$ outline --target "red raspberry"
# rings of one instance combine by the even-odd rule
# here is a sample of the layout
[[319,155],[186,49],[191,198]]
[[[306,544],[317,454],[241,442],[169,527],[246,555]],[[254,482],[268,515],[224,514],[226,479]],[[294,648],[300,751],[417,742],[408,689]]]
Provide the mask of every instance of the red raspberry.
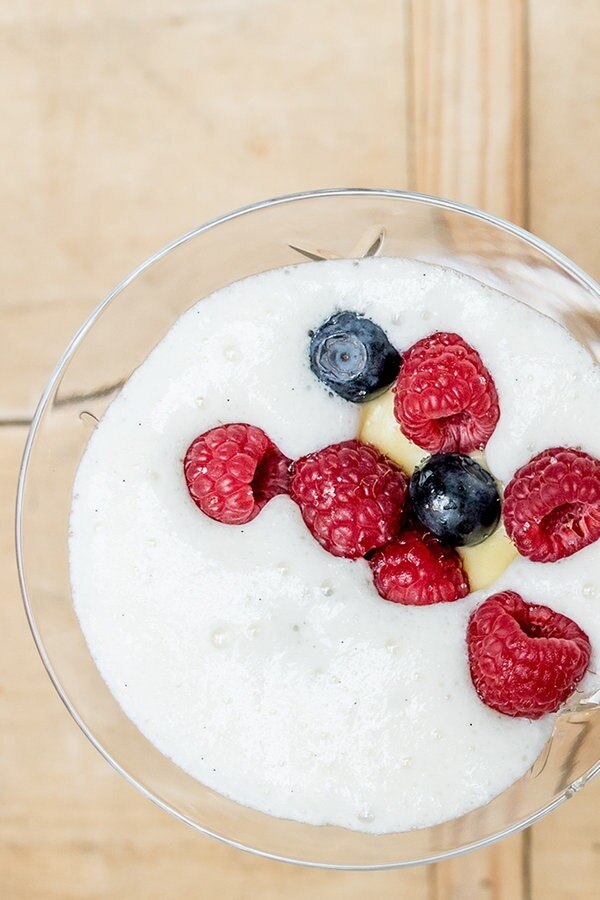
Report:
[[598,539],[600,535],[600,460],[578,450],[566,448],[552,448],[542,452],[518,470],[505,489],[503,515],[507,532],[521,554],[536,562],[552,562],[569,556]]
[[297,460],[292,467],[290,490],[291,497],[298,503],[305,523],[317,541],[332,555],[356,559],[387,543],[397,534],[407,493],[407,477],[398,467],[371,446],[354,439],[327,447]]
[[395,389],[394,412],[405,436],[422,448],[433,452],[469,452],[483,449],[493,432],[500,415],[497,392],[492,378],[478,353],[457,334],[438,332],[417,342],[406,352]]
[[426,605],[441,602],[451,602],[466,596],[469,591],[468,581],[457,551],[443,545],[431,533],[412,530],[405,530],[395,540],[376,552],[370,560],[375,587],[384,599],[407,605]]
[[535,719],[547,713],[556,712],[571,694],[584,675],[589,663],[591,649],[588,637],[575,622],[545,606],[526,603],[516,592],[504,591],[490,597],[477,608],[471,616],[467,630],[467,646],[471,676],[476,692],[486,705],[508,716],[520,716]]
[[212,429],[197,437],[188,448],[184,460],[184,472],[189,492],[196,505],[209,517],[225,524],[240,525],[251,521],[271,498],[279,494],[287,493],[289,485],[289,461],[260,428],[246,424],[226,424]]

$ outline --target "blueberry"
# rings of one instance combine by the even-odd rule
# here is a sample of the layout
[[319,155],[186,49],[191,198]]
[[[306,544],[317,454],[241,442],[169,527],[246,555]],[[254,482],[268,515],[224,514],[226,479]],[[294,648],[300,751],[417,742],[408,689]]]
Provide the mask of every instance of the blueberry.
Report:
[[334,314],[312,334],[309,353],[311,370],[329,389],[348,401],[359,403],[366,401],[384,390],[396,379],[402,362],[400,355],[390,343],[383,329],[369,319],[349,310]]
[[457,453],[440,453],[432,456],[413,473],[409,486],[409,494],[413,511],[424,526],[444,543],[453,546],[472,546],[480,543],[493,533],[499,523],[501,504],[498,487],[492,475],[469,456]]

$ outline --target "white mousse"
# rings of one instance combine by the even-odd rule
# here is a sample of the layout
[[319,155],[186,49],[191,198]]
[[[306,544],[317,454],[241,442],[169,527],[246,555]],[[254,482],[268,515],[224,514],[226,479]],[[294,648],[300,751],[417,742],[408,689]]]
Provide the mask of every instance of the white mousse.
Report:
[[[197,779],[241,803],[278,816],[375,832],[404,830],[449,820],[491,800],[527,771],[552,732],[553,717],[533,721],[506,717],[484,706],[471,686],[465,648],[465,628],[470,611],[496,589],[509,588],[574,618],[593,641],[592,670],[596,669],[600,639],[600,542],[559,563],[542,565],[516,559],[494,586],[455,603],[413,609],[386,602],[374,591],[367,562],[336,559],[319,548],[289,497],[278,496],[248,525],[233,528],[210,520],[190,501],[183,476],[182,458],[192,438],[220,423],[241,421],[261,426],[291,459],[358,434],[359,408],[327,393],[307,366],[308,334],[339,308],[361,311],[381,325],[400,351],[434,330],[457,331],[478,350],[496,382],[502,415],[486,451],[489,468],[502,482],[538,451],[556,445],[578,446],[600,457],[600,419],[594,415],[600,395],[600,370],[585,351],[562,327],[511,299],[453,271],[408,260],[370,259],[311,263],[258,275],[227,287],[188,310],[129,380],[93,432],[76,477],[71,523],[70,563],[75,608],[98,669],[127,715],[157,748]],[[588,673],[581,689],[591,691],[599,680]]]

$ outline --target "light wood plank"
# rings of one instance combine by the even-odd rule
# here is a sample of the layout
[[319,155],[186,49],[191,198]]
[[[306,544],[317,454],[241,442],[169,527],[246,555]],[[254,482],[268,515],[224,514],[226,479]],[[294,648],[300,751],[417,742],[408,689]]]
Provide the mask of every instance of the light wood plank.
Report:
[[[600,126],[600,9],[596,0],[580,0],[568,8],[557,0],[529,0],[530,47],[529,52],[530,137],[529,168],[531,229],[570,256],[596,278],[600,278],[600,259],[598,254],[600,227]],[[576,900],[600,897],[600,846],[598,824],[598,804],[600,797],[600,781],[596,780],[551,816],[532,827],[531,881],[533,898],[542,897],[546,900]]]
[[[527,213],[525,171],[526,129],[523,117],[526,94],[525,67],[526,18],[521,0],[414,0],[410,3],[409,36],[411,51],[410,103],[412,138],[412,186],[419,191],[450,197],[522,223]],[[525,897],[524,868],[527,862],[527,849],[522,834],[495,846],[433,867],[432,889],[437,900],[477,900],[490,897],[500,900],[518,900]]]
[[300,4],[284,0],[193,2],[162,0],[136,4],[59,2],[28,5],[9,0],[0,21],[0,104],[3,110],[0,198],[5,226],[0,261],[1,300],[0,327],[8,351],[0,356],[0,415],[11,417],[29,414],[51,368],[78,324],[99,300],[128,271],[169,240],[213,216],[266,196],[331,185],[407,185],[404,64],[404,5],[393,0],[307,0]]
[[[268,900],[314,898],[318,900],[357,900],[371,896],[389,900],[404,896],[420,900],[430,900],[426,869],[360,875],[304,869],[265,861],[205,838],[179,823],[147,801],[114,772],[85,739],[58,699],[37,655],[20,602],[15,569],[11,519],[7,515],[0,520],[0,626],[3,648],[0,658],[0,761],[2,765],[0,819],[0,894],[4,900],[165,900],[191,897]],[[10,509],[25,429],[0,427],[0,508]]]
[[[27,416],[54,360],[81,319],[122,274],[165,241],[207,217],[264,195],[334,183],[408,185],[404,64],[410,48],[412,187],[470,202],[520,222],[525,218],[527,175],[531,183],[531,227],[598,276],[599,190],[599,8],[596,1],[530,0],[530,165],[525,173],[522,3],[508,0],[412,0],[409,36],[402,29],[405,3],[267,0],[261,2],[197,0],[98,0],[24,4],[11,0],[0,8],[0,100],[3,110],[0,158],[6,176],[0,185],[5,222],[0,325],[4,341],[0,415]],[[410,898],[434,900],[481,898],[600,898],[597,814],[600,780],[532,830],[532,859],[523,854],[520,838],[427,870],[359,875],[305,871],[266,863],[199,837],[150,805],[116,776],[83,739],[55,696],[35,653],[19,606],[12,556],[11,522],[0,522],[0,626],[4,638],[0,664],[0,864],[2,895],[11,898],[227,897]],[[9,510],[23,430],[0,429],[0,502]],[[531,887],[521,877],[521,863],[531,866]]]
[[[360,3],[266,0],[258,4],[201,2],[101,3],[82,5],[62,0],[53,4],[4,4],[0,17],[4,50],[0,62],[4,126],[0,146],[3,170],[12,174],[0,186],[8,231],[0,272],[5,288],[0,311],[0,323],[7,350],[2,356],[0,411],[9,417],[28,415],[54,361],[82,317],[127,270],[166,241],[208,217],[263,196],[332,184],[406,183],[403,10],[392,0],[377,0],[367,7]],[[256,859],[195,835],[137,795],[94,752],[64,712],[38,661],[18,603],[8,520],[0,536],[2,594],[1,627],[9,649],[0,658],[0,681],[7,700],[0,707],[4,791],[0,819],[0,866],[3,896],[11,898],[163,898],[189,896],[240,898],[399,896],[427,899],[429,891],[425,870],[359,876],[296,869]],[[9,503],[23,432],[1,429],[0,434],[0,499]]]
[[594,277],[600,280],[600,8],[597,0],[582,0],[569,4],[556,0],[530,0],[530,91],[531,125],[529,181],[531,185],[531,229],[570,256]]
[[417,190],[462,201],[519,223],[524,221],[526,204],[524,176],[525,166],[524,77],[525,25],[524,0],[410,0],[410,27],[412,100],[411,119],[413,143],[412,166],[413,186]]
[[600,831],[598,811],[600,807],[600,777],[596,779],[560,808],[532,828],[532,849],[531,866],[532,900],[600,900]]
[[485,850],[476,851],[467,855],[435,866],[432,878],[434,900],[528,900],[524,872],[526,864],[527,848],[524,844],[523,835],[519,834]]

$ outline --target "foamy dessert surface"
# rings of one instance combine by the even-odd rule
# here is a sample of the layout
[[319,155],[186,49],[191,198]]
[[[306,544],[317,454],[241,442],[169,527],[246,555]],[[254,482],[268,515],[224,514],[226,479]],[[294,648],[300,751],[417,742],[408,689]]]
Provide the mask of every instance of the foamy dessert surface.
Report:
[[572,618],[588,634],[592,648],[591,667],[577,690],[587,694],[599,687],[596,650],[600,645],[600,542],[593,543],[563,561],[541,564],[517,557],[492,585],[454,602],[412,608],[383,600],[374,588],[368,561],[334,558],[312,538],[290,496],[275,496],[253,521],[234,528],[209,519],[191,501],[182,472],[182,459],[193,438],[222,423],[249,422],[263,429],[290,460],[359,434],[361,408],[328,392],[310,370],[307,355],[309,332],[339,309],[360,311],[379,324],[400,351],[436,331],[457,332],[479,352],[495,382],[502,414],[485,450],[488,469],[502,484],[538,452],[553,446],[577,447],[600,457],[600,421],[595,414],[600,394],[600,370],[585,350],[559,325],[500,293],[451,270],[407,260],[369,259],[312,263],[265,273],[234,284],[199,302],[182,317],[129,380],[93,432],[76,477],[71,518],[70,561],[74,606],[96,665],[125,713],[158,749],[198,780],[240,803],[277,816],[374,832],[391,832],[432,825],[461,815],[497,796],[530,768],[552,732],[554,717],[513,718],[490,709],[477,696],[469,673],[464,632],[471,612],[490,594],[507,588]]

